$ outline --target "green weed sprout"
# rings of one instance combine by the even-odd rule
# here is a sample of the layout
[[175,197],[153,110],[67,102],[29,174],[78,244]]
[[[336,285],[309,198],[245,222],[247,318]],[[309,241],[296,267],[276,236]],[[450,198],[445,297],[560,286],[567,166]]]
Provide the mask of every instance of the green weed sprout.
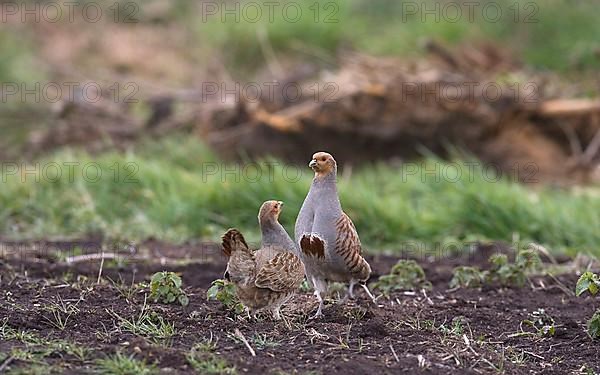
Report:
[[227,309],[227,310],[232,311],[236,314],[240,314],[244,312],[244,307],[239,301],[236,295],[235,290],[235,285],[226,281],[227,280],[217,279],[211,285],[207,292],[207,300],[216,300],[222,303]]
[[151,292],[150,296],[155,302],[159,302],[167,304],[178,302],[183,306],[187,306],[189,303],[189,299],[181,287],[183,282],[179,276],[172,272],[163,271],[154,274],[151,279]]
[[[588,271],[581,275],[576,285],[576,295],[580,297],[583,293],[588,292],[594,297],[600,290],[600,277],[596,274]],[[593,338],[600,338],[600,307],[594,314],[591,319],[587,323],[587,330],[589,335]]]

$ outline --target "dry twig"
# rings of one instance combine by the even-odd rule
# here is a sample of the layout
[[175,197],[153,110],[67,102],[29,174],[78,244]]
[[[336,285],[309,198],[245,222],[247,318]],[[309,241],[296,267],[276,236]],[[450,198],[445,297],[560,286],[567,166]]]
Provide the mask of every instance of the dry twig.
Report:
[[253,357],[257,355],[256,354],[253,348],[252,348],[247,340],[240,330],[237,327],[234,332],[235,336],[237,337],[243,342],[250,352],[250,353]]

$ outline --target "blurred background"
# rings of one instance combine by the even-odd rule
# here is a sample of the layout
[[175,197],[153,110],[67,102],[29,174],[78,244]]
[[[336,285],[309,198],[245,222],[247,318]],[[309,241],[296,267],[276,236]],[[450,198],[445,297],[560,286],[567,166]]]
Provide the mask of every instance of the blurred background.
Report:
[[341,200],[369,250],[400,251],[405,244],[421,244],[427,248],[476,241],[536,241],[557,252],[600,254],[600,204],[597,184],[600,141],[600,27],[597,1],[538,0],[423,1],[419,0],[275,1],[112,0],[108,1],[0,1],[0,94],[0,164],[3,168],[0,195],[0,237],[15,240],[94,238],[133,241],[157,240],[174,243],[218,240],[225,229],[239,226],[254,242],[259,239],[256,217],[260,204],[269,198],[286,201],[281,221],[290,232],[313,175],[306,165],[315,151],[330,151],[338,161]]

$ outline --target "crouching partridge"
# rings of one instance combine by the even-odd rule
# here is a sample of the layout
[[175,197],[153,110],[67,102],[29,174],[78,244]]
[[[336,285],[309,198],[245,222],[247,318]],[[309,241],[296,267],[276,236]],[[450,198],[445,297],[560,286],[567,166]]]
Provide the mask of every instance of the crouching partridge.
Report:
[[315,172],[312,184],[299,213],[295,226],[295,239],[300,248],[300,256],[304,264],[308,281],[315,289],[314,293],[320,303],[315,317],[322,317],[323,299],[327,293],[328,281],[350,283],[346,297],[353,298],[353,288],[357,283],[361,285],[372,300],[376,301],[366,285],[371,273],[370,266],[361,254],[361,245],[359,237],[353,222],[342,210],[337,190],[337,167],[335,159],[329,154],[324,152],[315,153],[308,166]]
[[290,299],[300,286],[304,278],[304,267],[297,255],[297,248],[283,227],[278,221],[282,208],[283,203],[278,201],[267,201],[261,206],[258,218],[262,234],[262,247],[254,252],[249,248],[242,234],[236,229],[230,229],[222,236],[222,248],[225,255],[229,258],[225,274],[225,278],[236,285],[236,293],[240,301],[246,306],[253,317],[261,310],[271,310],[276,321],[281,319],[280,309],[283,304]]

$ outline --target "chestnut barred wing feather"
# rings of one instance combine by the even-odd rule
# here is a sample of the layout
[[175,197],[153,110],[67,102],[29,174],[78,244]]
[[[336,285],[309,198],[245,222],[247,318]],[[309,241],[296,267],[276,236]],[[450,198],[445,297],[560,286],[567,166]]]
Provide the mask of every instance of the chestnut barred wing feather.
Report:
[[353,254],[361,255],[362,251],[361,244],[357,231],[352,221],[343,211],[336,224],[336,241],[335,250],[337,254],[343,257],[350,256]]
[[260,288],[267,288],[277,292],[293,291],[299,287],[303,280],[304,276],[304,268],[302,262],[295,254],[288,252],[284,252],[276,255],[260,269],[256,277],[255,285]]
[[337,235],[336,236],[335,252],[341,259],[343,261],[346,268],[355,279],[362,280],[367,280],[371,272],[370,266],[362,256],[362,249],[359,237],[355,227],[350,218],[343,212],[336,224]]

